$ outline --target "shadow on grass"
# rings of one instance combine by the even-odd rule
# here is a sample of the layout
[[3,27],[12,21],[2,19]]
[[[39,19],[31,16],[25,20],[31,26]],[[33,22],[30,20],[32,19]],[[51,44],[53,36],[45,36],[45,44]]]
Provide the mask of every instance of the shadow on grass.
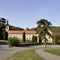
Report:
[[41,44],[38,43],[27,43],[29,44],[25,43],[23,43],[17,46],[18,47],[25,47],[36,46]]

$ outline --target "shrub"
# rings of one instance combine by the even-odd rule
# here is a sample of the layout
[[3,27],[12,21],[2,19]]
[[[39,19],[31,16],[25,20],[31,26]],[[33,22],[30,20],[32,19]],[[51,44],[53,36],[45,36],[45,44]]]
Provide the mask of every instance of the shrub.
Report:
[[32,37],[32,42],[37,42],[37,37],[35,36]]
[[30,40],[26,40],[26,43],[30,43]]
[[0,44],[8,44],[8,40],[0,40]]
[[53,45],[53,43],[47,43],[45,44],[52,45]]
[[19,44],[19,39],[15,37],[11,38],[10,36],[9,41],[9,46],[18,46]]

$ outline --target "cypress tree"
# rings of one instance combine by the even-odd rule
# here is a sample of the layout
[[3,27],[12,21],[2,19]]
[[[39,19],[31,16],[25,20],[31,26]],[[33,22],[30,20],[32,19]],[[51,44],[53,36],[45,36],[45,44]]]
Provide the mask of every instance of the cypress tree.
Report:
[[25,36],[25,32],[23,32],[23,40],[24,44],[26,41]]

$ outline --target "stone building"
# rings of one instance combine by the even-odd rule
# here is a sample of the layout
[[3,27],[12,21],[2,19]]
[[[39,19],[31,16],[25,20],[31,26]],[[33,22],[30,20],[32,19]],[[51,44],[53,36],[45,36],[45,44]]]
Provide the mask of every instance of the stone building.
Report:
[[[25,38],[26,40],[30,40],[31,41],[33,36],[36,36],[37,38],[37,42],[39,42],[39,36],[38,38],[39,33],[38,35],[37,31],[33,30],[9,30],[9,24],[7,23],[6,27],[6,31],[8,34],[8,38],[12,37],[16,37],[20,40],[23,40],[23,34],[25,31]],[[46,38],[48,39],[48,43],[52,43],[53,41],[52,42],[52,37],[48,37],[50,36],[46,34]],[[52,33],[49,29],[49,33],[52,34]],[[42,44],[44,41],[45,40],[42,40]]]
[[30,40],[31,41],[33,36],[36,36],[37,32],[34,30],[21,30],[23,31],[17,30],[11,30],[7,31],[8,33],[8,38],[11,37],[16,37],[20,40],[23,40],[23,34],[25,31],[25,38],[26,40]]

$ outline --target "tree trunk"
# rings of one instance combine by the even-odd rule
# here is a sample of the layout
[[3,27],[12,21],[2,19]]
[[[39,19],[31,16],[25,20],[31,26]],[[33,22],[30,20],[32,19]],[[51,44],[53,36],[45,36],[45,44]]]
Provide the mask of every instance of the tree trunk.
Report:
[[46,49],[47,46],[46,45],[46,39],[44,43]]

